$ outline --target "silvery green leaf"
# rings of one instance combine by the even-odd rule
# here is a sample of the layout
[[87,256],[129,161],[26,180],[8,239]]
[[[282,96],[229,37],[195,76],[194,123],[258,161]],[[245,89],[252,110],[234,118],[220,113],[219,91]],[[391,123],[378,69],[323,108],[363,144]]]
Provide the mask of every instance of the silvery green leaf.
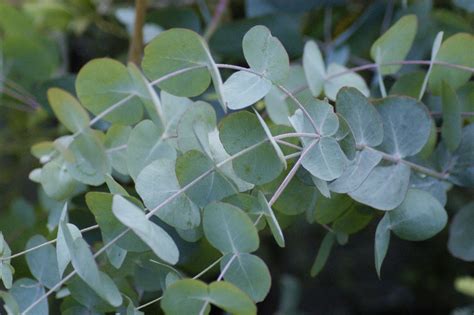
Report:
[[[42,247],[26,254],[26,260],[29,268],[33,276],[43,285],[48,288],[50,288],[57,284],[60,280],[56,250],[53,245],[46,245]],[[29,249],[38,245],[46,243],[47,241],[42,235],[34,235],[27,243],[26,248]]]
[[457,212],[452,221],[449,232],[448,249],[452,255],[462,260],[471,262],[474,261],[474,231],[472,227],[474,223],[474,203],[472,202],[462,207],[458,212]]
[[375,265],[377,273],[380,279],[381,271],[381,267],[387,253],[389,245],[390,239],[390,219],[388,213],[379,221],[377,227],[375,237],[374,249],[375,255],[374,254],[375,260]]
[[173,265],[177,263],[179,259],[179,251],[174,241],[168,233],[156,224],[152,222],[145,216],[144,212],[135,205],[118,194],[113,197],[112,209],[113,213],[121,223],[129,227],[141,240],[147,244],[158,257],[164,261]]
[[265,75],[271,81],[279,83],[286,79],[289,71],[289,57],[280,41],[270,33],[269,29],[264,26],[258,25],[250,29],[245,35],[242,42],[242,47],[245,58],[251,69]]
[[144,120],[134,127],[130,135],[127,146],[127,164],[129,172],[132,178],[136,179],[139,173],[148,165],[154,161],[163,158],[172,159],[176,159],[176,152],[174,148],[165,141],[162,131],[150,120]]
[[421,103],[412,98],[400,96],[391,96],[374,103],[381,116],[384,128],[384,138],[382,143],[378,148],[387,153],[402,158],[415,155],[421,150],[428,140],[431,129],[431,120],[427,108]]
[[[266,110],[270,118],[274,123],[284,125],[290,126],[289,117],[294,114],[294,111],[298,108],[293,99],[276,86],[273,86],[265,97]],[[313,96],[308,88],[306,88],[307,83],[303,69],[300,65],[292,65],[288,77],[282,84],[287,90],[291,92],[298,101],[302,104],[309,103]]]
[[443,141],[448,149],[452,152],[455,151],[461,142],[462,132],[463,120],[461,116],[461,106],[459,100],[455,91],[447,82],[443,81],[441,85],[442,113],[443,122],[442,125],[442,131],[441,133]]
[[318,140],[312,140],[318,142],[310,148],[308,152],[304,157],[302,161],[303,167],[309,171],[314,176],[320,179],[327,181],[333,180],[341,176],[346,166],[348,161],[336,140],[330,137],[323,137]]
[[[334,108],[327,102],[316,99],[312,99],[308,104],[304,104],[316,127],[316,132],[323,136],[332,136],[338,131],[339,125],[339,121],[337,116],[334,112]],[[290,116],[290,121],[297,132],[311,133],[315,132],[314,128],[309,119],[299,108],[291,118]],[[310,140],[303,138],[303,142],[309,142]]]
[[354,200],[380,210],[392,210],[401,204],[405,198],[408,187],[410,175],[410,167],[401,163],[385,166],[376,166],[370,173],[363,183],[355,190],[349,193],[349,194]]
[[206,129],[208,133],[214,130],[216,126],[216,116],[215,111],[210,104],[202,101],[197,101],[184,112],[179,120],[177,128],[178,142],[179,148],[183,153],[190,150],[198,150],[202,151],[203,149],[202,145],[197,138],[195,131],[195,124],[199,122],[201,130],[205,133]]
[[310,273],[312,277],[314,277],[318,275],[324,267],[328,259],[333,246],[336,239],[335,234],[331,232],[328,232],[323,239],[317,255],[311,269]]
[[57,88],[52,88],[48,90],[48,100],[50,105],[59,121],[70,131],[74,133],[79,132],[89,127],[89,116],[85,109],[79,103],[76,98],[64,90]]
[[262,210],[264,214],[265,219],[270,229],[275,240],[280,247],[285,247],[285,241],[283,233],[279,223],[271,207],[266,199],[265,195],[260,191],[258,193],[258,200]]
[[41,183],[42,187],[47,195],[52,198],[56,200],[62,200],[66,199],[71,196],[74,192],[76,188],[78,183],[71,175],[66,166],[63,158],[59,157],[44,165],[41,171]]
[[313,96],[318,97],[321,93],[323,89],[326,73],[325,64],[318,46],[315,42],[311,40],[306,43],[304,48],[303,59],[303,66],[307,82]]
[[233,110],[239,110],[254,104],[264,97],[265,97],[272,87],[271,81],[264,77],[244,71],[239,71],[234,73],[224,82],[223,91],[228,107]]
[[388,213],[390,220],[390,229],[400,238],[411,241],[421,241],[432,237],[441,231],[447,225],[447,213],[441,204],[430,194],[424,191],[415,189],[409,189],[404,201],[397,207]]
[[101,140],[97,134],[93,132],[88,132],[86,133],[82,133],[75,137],[69,147],[74,157],[74,162],[66,162],[66,166],[68,171],[74,179],[85,184],[95,186],[102,185],[105,181],[105,175],[111,173],[111,166],[103,144]]
[[[136,189],[138,193],[143,200],[148,209],[154,209],[180,190],[181,188],[175,170],[176,164],[174,160],[160,159],[147,166],[138,176],[136,182]],[[155,212],[155,215],[168,224],[174,227],[185,230],[197,227],[200,223],[200,215],[199,208],[183,193],[178,196],[162,208]]]
[[341,176],[329,184],[329,190],[339,193],[348,193],[353,191],[359,187],[369,175],[373,168],[377,166],[382,159],[382,155],[376,151],[365,148],[361,151],[357,152],[354,160],[350,161],[348,165],[345,169]]
[[118,289],[112,279],[106,274],[100,271],[89,248],[89,246],[81,236],[74,239],[69,226],[63,220],[60,224],[62,230],[65,243],[71,259],[72,264],[79,277],[103,299],[113,306],[117,307],[122,304],[122,297]]
[[257,231],[253,223],[245,212],[238,208],[229,204],[220,202],[214,202],[205,207],[203,217],[203,227],[205,236],[212,246],[216,248],[223,253],[232,253],[236,254],[241,253],[249,253],[255,251],[259,246],[259,239]]
[[[474,51],[474,37],[468,33],[458,33],[449,37],[442,43],[436,58],[436,61],[465,66],[470,67],[474,67],[474,55],[465,52]],[[472,75],[471,72],[443,66],[444,65],[434,65],[431,74],[429,81],[429,88],[434,95],[441,95],[442,82],[443,80],[449,83],[452,88],[456,90],[468,82]]]
[[118,123],[128,125],[138,122],[142,118],[143,112],[143,108],[142,103],[137,96],[135,85],[126,68],[123,64],[115,60],[106,58],[92,60],[82,67],[77,76],[76,83],[76,89],[78,97],[82,104],[96,116],[116,105],[114,110],[107,114],[103,119],[113,123]]
[[[242,253],[237,255],[227,268],[224,277],[225,280],[233,284],[248,294],[255,302],[262,302],[269,292],[271,284],[271,275],[264,261],[255,255],[244,253]],[[231,254],[226,254],[220,262],[221,270],[228,264],[233,255]]]
[[380,116],[375,108],[364,95],[354,88],[342,88],[337,95],[336,104],[337,112],[342,115],[347,122],[358,145],[363,145],[376,146],[382,143],[384,133],[382,121]]
[[161,82],[158,86],[163,90],[174,95],[187,97],[196,96],[204,92],[209,86],[211,79],[208,68],[209,58],[207,45],[201,37],[196,33],[190,30],[177,28],[162,32],[157,36],[145,47],[142,67],[147,77],[153,81],[177,71],[192,67],[193,69]]
[[284,166],[270,143],[266,134],[255,115],[245,111],[241,111],[227,116],[222,120],[219,126],[219,137],[224,147],[228,154],[232,155],[241,154],[231,162],[232,163],[235,173],[244,181],[254,184],[262,184],[270,182],[277,177],[283,170]]
[[188,197],[200,207],[204,207],[212,201],[221,200],[226,197],[239,192],[233,182],[223,174],[220,170],[215,167],[215,163],[208,157],[199,151],[195,150],[191,150],[180,156],[176,162],[176,177],[177,177],[181,187],[183,187],[189,184],[197,178],[210,170],[214,170],[196,183],[185,192]]
[[[370,52],[371,57],[377,64],[381,64],[404,60],[410,50],[411,47],[416,35],[417,29],[417,15],[406,15],[401,18],[395,23],[380,37],[373,43]],[[380,67],[383,75],[395,73],[401,68],[401,65],[388,65]],[[377,57],[377,51],[379,51],[379,55]]]
[[127,145],[132,128],[128,126],[118,125],[112,125],[107,131],[104,142],[104,146],[112,167],[118,172],[125,175],[128,175],[127,158]]
[[[23,278],[16,281],[9,292],[18,304],[20,312],[22,312],[28,307],[32,304],[40,297],[45,294],[45,290],[43,286],[38,282],[34,280],[27,278]],[[41,315],[49,315],[49,308],[47,299],[45,299],[36,306],[30,310],[30,314]]]

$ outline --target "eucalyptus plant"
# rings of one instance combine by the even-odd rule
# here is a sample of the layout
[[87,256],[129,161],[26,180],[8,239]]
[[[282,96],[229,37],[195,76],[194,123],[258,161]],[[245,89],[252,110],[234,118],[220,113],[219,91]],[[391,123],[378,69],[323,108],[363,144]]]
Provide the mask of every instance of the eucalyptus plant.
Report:
[[[163,31],[146,46],[141,67],[104,58],[91,61],[80,70],[75,83],[77,98],[64,90],[52,87],[48,92],[49,103],[56,117],[70,134],[32,146],[32,152],[41,165],[30,173],[30,179],[38,183],[55,208],[50,230],[57,229],[57,238],[50,241],[39,235],[31,238],[24,252],[13,255],[0,233],[0,277],[8,291],[0,293],[9,314],[48,314],[48,296],[64,299],[62,312],[77,315],[83,310],[139,315],[146,306],[159,302],[165,314],[208,314],[213,306],[233,314],[257,314],[256,303],[263,301],[271,288],[270,272],[265,262],[256,255],[262,235],[269,232],[280,247],[285,247],[285,232],[280,222],[287,217],[304,216],[309,224],[327,231],[313,265],[307,267],[313,277],[321,272],[333,246],[347,244],[351,235],[365,228],[372,221],[378,221],[374,242],[375,271],[380,277],[392,234],[406,241],[423,241],[446,229],[448,218],[445,208],[447,191],[454,186],[474,187],[474,124],[464,115],[456,92],[470,80],[474,67],[474,36],[461,32],[443,40],[443,32],[434,38],[431,60],[405,60],[417,33],[417,19],[413,14],[403,17],[381,36],[370,49],[374,64],[351,69],[335,63],[326,64],[316,41],[306,42],[301,64],[291,64],[284,46],[263,26],[254,26],[243,36],[242,47],[248,67],[216,63],[204,39],[195,32],[183,28]],[[450,227],[449,249],[455,257],[474,262],[474,206],[472,202],[457,213]],[[416,98],[399,93],[388,97],[383,78],[397,73],[405,63],[429,66]],[[68,220],[68,208],[73,197],[85,193],[86,203],[98,224],[81,230]],[[208,255],[210,246],[220,253],[213,263],[196,275],[182,268],[193,258]],[[13,279],[12,259],[24,254],[34,279]],[[439,138],[433,113],[422,103],[426,93],[440,98],[442,122]],[[103,245],[93,252],[82,235],[95,228],[101,231]],[[215,108],[199,97],[211,88],[226,117],[218,121]],[[370,90],[365,80],[357,71],[376,69],[379,91]],[[214,282],[206,283],[198,279],[218,264],[220,271]],[[141,300],[136,292],[148,291],[163,292],[151,300]],[[235,71],[225,80],[221,74],[223,69]],[[145,273],[149,265],[156,267],[154,272]]]

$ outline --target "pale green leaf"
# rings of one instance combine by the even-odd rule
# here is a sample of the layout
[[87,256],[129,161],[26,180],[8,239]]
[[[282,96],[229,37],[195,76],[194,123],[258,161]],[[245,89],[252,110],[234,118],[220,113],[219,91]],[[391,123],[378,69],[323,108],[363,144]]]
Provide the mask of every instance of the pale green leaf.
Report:
[[462,134],[462,130],[463,120],[462,122],[460,103],[455,91],[452,88],[449,83],[443,81],[441,85],[442,113],[443,122],[442,127],[442,132],[441,132],[443,141],[448,149],[452,152],[455,151],[461,142]]
[[279,223],[274,213],[264,195],[260,190],[258,193],[258,200],[265,217],[265,219],[270,229],[275,240],[280,247],[285,247],[285,241],[283,233]]
[[357,152],[354,160],[350,161],[348,165],[343,172],[340,177],[335,180],[329,184],[329,190],[339,193],[346,193],[351,192],[358,188],[364,181],[369,175],[373,168],[377,166],[382,159],[382,155],[376,151],[365,148],[361,151]]
[[337,95],[336,104],[337,112],[343,116],[347,122],[355,138],[356,144],[361,145],[377,146],[382,143],[384,133],[383,132],[383,126],[381,118],[374,106],[370,103],[364,95],[354,88],[342,88]]
[[117,307],[122,304],[122,297],[115,284],[111,278],[107,274],[103,273],[99,270],[87,243],[80,237],[74,239],[73,235],[71,234],[69,226],[64,221],[60,223],[62,229],[65,242],[71,258],[71,262],[75,270],[81,279],[103,299],[113,306]]
[[388,212],[378,223],[375,235],[374,251],[375,263],[377,274],[380,279],[382,265],[388,250],[390,239],[390,221]]
[[310,273],[312,277],[316,276],[321,272],[324,267],[331,252],[333,246],[336,239],[335,234],[331,232],[328,232],[323,239],[317,255],[311,269]]
[[303,167],[309,171],[314,176],[320,179],[327,181],[333,180],[341,176],[346,166],[348,161],[336,140],[330,137],[323,137],[318,140],[316,144],[309,149],[308,153],[303,158],[302,163]]
[[[227,268],[224,277],[225,280],[233,284],[248,294],[255,302],[259,302],[263,301],[269,292],[271,285],[271,275],[264,261],[255,255],[240,252]],[[229,262],[232,258],[234,254],[226,254],[220,263],[221,271]]]
[[203,220],[203,227],[205,235],[210,244],[219,250],[223,253],[247,253],[255,251],[259,245],[259,240],[256,228],[247,215],[240,209],[232,205],[220,202],[213,202],[204,209]]
[[[42,247],[26,254],[26,260],[29,268],[33,276],[43,285],[48,288],[50,288],[57,284],[60,280],[56,251],[55,247],[52,245],[46,245]],[[47,242],[47,241],[42,235],[35,235],[27,242],[26,249],[28,249]]]
[[450,227],[449,233],[448,248],[451,254],[456,257],[465,261],[474,261],[474,229],[472,229],[474,222],[474,203],[471,202],[460,209],[454,217]]
[[179,120],[177,127],[178,143],[179,149],[183,152],[191,150],[198,150],[203,151],[202,144],[199,140],[196,134],[196,125],[199,125],[201,133],[207,137],[207,134],[215,129],[216,125],[216,116],[215,111],[210,104],[202,101],[197,101],[184,112]]
[[107,131],[104,142],[104,146],[106,150],[107,155],[113,168],[118,172],[124,175],[128,175],[127,159],[127,144],[132,130],[131,127],[122,125],[112,125]]
[[209,305],[205,307],[204,311],[202,310],[208,299],[208,286],[202,281],[191,279],[184,279],[176,282],[167,288],[164,293],[163,298],[161,302],[161,306],[165,313],[169,315],[178,315],[187,314],[189,315],[208,314],[210,309]]
[[[312,99],[306,104],[304,104],[309,115],[313,121],[316,127],[316,132],[322,136],[332,136],[338,131],[339,125],[339,121],[337,116],[334,112],[334,108],[327,102],[316,99]],[[294,115],[290,117],[290,121],[297,132],[310,133],[314,133],[315,131],[313,126],[308,117],[303,113],[301,109],[295,111]],[[302,138],[303,143],[307,143],[312,140],[309,138]]]
[[243,292],[235,286],[227,282],[223,281],[214,281],[209,286],[209,298],[211,303],[215,305],[229,313],[233,314],[250,315],[257,315],[257,309],[255,305],[248,295]]
[[75,137],[69,147],[70,150],[74,156],[74,162],[66,162],[66,166],[68,171],[74,179],[88,185],[97,186],[103,184],[105,181],[105,175],[111,173],[111,167],[103,143],[95,133],[91,132],[82,133]]
[[396,208],[389,212],[390,224],[390,229],[398,236],[403,239],[411,241],[418,241],[425,240],[432,237],[441,231],[447,225],[447,214],[443,207],[436,198],[429,193],[418,189],[409,189],[404,201]]
[[[274,85],[265,97],[266,110],[270,118],[274,123],[284,125],[290,126],[289,118],[297,108],[297,104],[295,104],[294,100],[276,86]],[[311,98],[312,100],[312,95],[309,89],[304,87],[307,85],[306,81],[305,74],[301,65],[292,65],[288,77],[282,84],[285,88],[293,94],[295,98],[302,104],[307,104]]]
[[[39,283],[31,279],[23,278],[16,281],[9,292],[18,304],[20,312],[22,312],[28,307],[32,304],[40,297],[45,294],[45,290],[43,286]],[[41,315],[49,315],[49,310],[48,301],[45,299],[36,306],[30,310],[30,314]]]
[[[415,38],[417,30],[417,19],[416,15],[406,15],[401,18],[394,24],[380,37],[373,43],[370,50],[370,54],[373,60],[379,65],[398,61],[403,61],[409,52]],[[397,72],[401,67],[401,65],[391,65],[387,66],[382,66],[381,71],[383,75],[391,74]],[[379,50],[379,56],[377,56],[377,50]]]
[[[469,67],[474,67],[474,54],[466,53],[469,52],[474,51],[474,37],[472,34],[464,33],[457,33],[444,41],[441,46],[436,58],[436,62],[442,62]],[[451,87],[455,90],[464,85],[471,78],[472,73],[469,71],[447,67],[443,65],[434,64],[429,81],[429,87],[433,94],[440,95],[442,90],[442,82],[443,80],[449,83]]]
[[142,63],[142,68],[149,79],[153,81],[177,71],[192,67],[193,69],[161,82],[158,86],[162,89],[176,96],[196,96],[202,93],[208,88],[211,78],[207,68],[209,61],[209,57],[207,45],[199,35],[191,30],[183,29],[172,29],[159,33],[145,48],[144,57]]
[[426,107],[420,102],[408,97],[396,96],[391,96],[375,103],[377,109],[382,119],[384,130],[384,138],[382,143],[379,147],[383,152],[403,158],[408,156],[412,156],[420,152],[428,140],[431,129],[431,118]]
[[229,108],[233,110],[241,109],[249,106],[255,103],[264,97],[265,97],[272,87],[272,83],[267,78],[245,71],[239,71],[234,73],[224,82],[223,91]]
[[304,71],[309,88],[313,96],[318,97],[321,93],[323,89],[326,73],[325,64],[318,46],[315,42],[311,40],[306,43],[304,48],[303,57],[303,65]]
[[42,187],[47,195],[52,198],[56,200],[62,200],[66,199],[71,196],[74,192],[78,183],[71,175],[66,166],[63,159],[59,157],[45,164],[41,171],[41,183]]
[[[86,194],[85,200],[88,207],[94,216],[97,223],[100,227],[100,229],[104,243],[106,243],[112,240],[125,230],[126,228],[115,216],[112,211],[113,194],[98,192],[90,192]],[[134,233],[128,233],[120,238],[112,247],[112,248],[116,246],[125,250],[132,252],[142,252],[146,251],[150,248],[139,239]],[[139,201],[135,198],[124,195],[126,199],[139,205],[140,205]]]
[[89,126],[89,116],[88,114],[76,99],[76,98],[66,91],[58,88],[50,88],[47,93],[49,103],[55,115],[62,124],[70,131],[74,133],[81,131]]
[[221,121],[219,128],[219,132],[220,139],[227,153],[231,155],[240,154],[240,152],[254,146],[254,148],[234,159],[232,163],[235,173],[244,181],[255,184],[262,184],[267,183],[276,178],[283,170],[284,166],[272,146],[267,140],[267,136],[255,115],[245,111],[241,111],[227,116]]
[[191,150],[180,156],[176,162],[176,175],[181,187],[183,187],[189,184],[197,178],[210,170],[214,170],[193,185],[185,192],[188,197],[200,207],[204,207],[212,201],[219,201],[226,197],[238,192],[238,191],[234,183],[223,174],[220,170],[215,168],[214,162],[208,157],[200,152],[195,150]]
[[127,162],[128,170],[132,178],[136,179],[140,172],[148,165],[154,161],[163,158],[175,160],[176,156],[176,152],[174,148],[165,141],[162,131],[150,120],[144,120],[134,127],[128,140],[127,149]]
[[159,258],[173,265],[177,263],[179,259],[179,251],[174,241],[168,233],[156,224],[148,220],[143,211],[136,206],[119,195],[113,196],[112,211],[119,221],[131,229],[142,241],[146,243]]
[[250,29],[245,35],[242,42],[242,47],[245,58],[251,69],[263,75],[270,80],[274,82],[279,83],[286,79],[289,71],[289,57],[280,41],[275,37],[272,36],[269,29],[264,26],[258,25]]
[[127,125],[138,122],[142,118],[143,112],[142,102],[137,96],[135,85],[125,66],[119,62],[109,58],[95,59],[89,62],[79,71],[76,81],[76,89],[79,99],[84,106],[96,116],[107,110],[110,110],[113,105],[115,109],[106,115],[103,119],[115,123],[119,123]]
[[410,175],[410,167],[401,163],[388,166],[378,166],[373,169],[365,181],[355,190],[349,193],[349,194],[354,200],[380,210],[391,210],[400,205],[405,198],[408,187]]
[[[177,193],[181,189],[175,171],[175,160],[160,159],[147,166],[138,176],[136,182],[136,190],[148,208],[153,209],[160,205],[173,195]],[[200,215],[199,208],[183,193],[178,196],[154,213],[155,215],[168,224],[179,229],[187,230],[199,226],[200,222]]]

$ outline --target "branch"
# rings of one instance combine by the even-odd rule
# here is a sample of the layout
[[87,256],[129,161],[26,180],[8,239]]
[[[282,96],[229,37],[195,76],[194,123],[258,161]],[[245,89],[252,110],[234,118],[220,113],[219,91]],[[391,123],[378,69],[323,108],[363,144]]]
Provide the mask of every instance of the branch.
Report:
[[[23,255],[29,252],[31,252],[38,249],[50,244],[53,244],[57,242],[57,238],[54,239],[33,247],[23,251],[7,257],[0,257],[0,262],[6,260],[12,259]],[[80,230],[81,233],[87,232],[95,229],[99,228],[99,225],[94,225]]]
[[219,0],[219,2],[216,7],[214,15],[211,20],[206,29],[204,34],[204,38],[206,41],[210,41],[209,40],[216,30],[218,25],[227,6],[229,2],[229,0]]
[[133,63],[139,65],[142,57],[143,49],[143,28],[145,21],[147,4],[147,0],[135,0],[135,19],[134,24],[133,35],[130,42],[129,52],[129,56],[128,61]]

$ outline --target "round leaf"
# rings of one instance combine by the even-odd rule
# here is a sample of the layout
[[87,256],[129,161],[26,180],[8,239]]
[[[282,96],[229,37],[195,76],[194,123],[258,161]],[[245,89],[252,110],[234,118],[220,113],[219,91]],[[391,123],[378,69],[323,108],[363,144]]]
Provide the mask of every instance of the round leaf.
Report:
[[76,83],[76,89],[79,99],[84,106],[94,114],[98,115],[115,105],[118,107],[104,117],[103,119],[113,123],[119,123],[127,125],[138,122],[142,118],[143,112],[142,104],[139,98],[135,96],[136,92],[135,85],[125,66],[119,62],[112,59],[103,58],[101,59],[95,59],[87,63],[80,71],[77,76]]
[[223,253],[246,253],[255,251],[259,245],[259,240],[256,228],[246,214],[240,209],[232,205],[220,202],[215,202],[204,208],[203,221],[203,225],[204,233],[207,239],[212,245]]

